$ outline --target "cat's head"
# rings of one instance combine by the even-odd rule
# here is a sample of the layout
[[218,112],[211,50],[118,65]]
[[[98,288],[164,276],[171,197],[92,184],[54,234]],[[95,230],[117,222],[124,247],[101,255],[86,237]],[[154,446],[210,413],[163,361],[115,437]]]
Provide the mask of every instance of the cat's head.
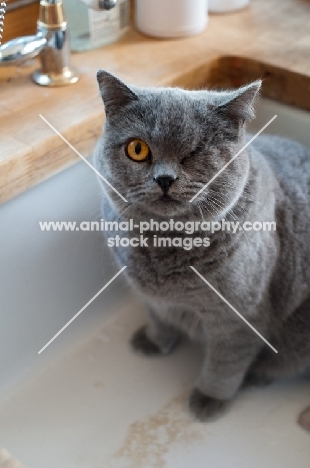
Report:
[[[253,117],[253,103],[261,85],[260,80],[236,90],[219,92],[202,90],[198,91],[189,91],[177,88],[147,88],[129,87],[111,74],[100,70],[97,75],[100,89],[106,112],[106,121],[103,135],[97,145],[94,156],[97,169],[136,210],[150,215],[165,216],[186,216],[202,209],[205,219],[216,216],[223,217],[236,201],[242,192],[249,171],[249,162],[246,152],[242,152],[210,185],[191,202],[190,201],[235,155],[244,143],[244,123]],[[124,204],[117,194],[105,185],[105,190],[115,205],[121,208]]]

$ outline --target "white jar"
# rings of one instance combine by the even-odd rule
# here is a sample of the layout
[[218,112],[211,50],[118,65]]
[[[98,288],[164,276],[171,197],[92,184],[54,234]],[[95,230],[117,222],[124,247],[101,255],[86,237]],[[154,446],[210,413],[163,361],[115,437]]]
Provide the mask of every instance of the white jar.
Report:
[[206,7],[206,0],[136,0],[135,15],[135,23],[138,30],[143,33],[152,36],[165,38],[186,36],[201,33],[205,28],[207,22]]
[[241,9],[245,7],[249,4],[249,0],[208,0],[208,11],[212,13],[222,13],[229,12],[235,10]]

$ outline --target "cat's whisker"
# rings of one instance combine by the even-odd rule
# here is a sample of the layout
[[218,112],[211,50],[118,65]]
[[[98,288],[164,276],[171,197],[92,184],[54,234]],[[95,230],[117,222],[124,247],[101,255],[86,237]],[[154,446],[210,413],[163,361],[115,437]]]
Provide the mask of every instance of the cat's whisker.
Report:
[[[223,188],[225,191],[227,188],[231,188],[233,190],[234,190],[238,189],[238,185],[237,187],[234,183],[227,181],[226,182],[222,182],[218,184],[219,189],[220,188]],[[244,187],[242,193],[240,194],[240,198],[245,198],[252,202],[257,204],[258,206],[262,206],[262,204],[257,201],[249,196],[248,192],[246,192],[246,187]]]
[[219,214],[219,212],[216,206],[214,205],[212,200],[207,196],[205,196],[201,201],[204,207],[208,207],[213,209],[216,213],[217,214],[213,213],[215,212],[211,213],[212,218],[213,217],[217,217]]
[[241,227],[242,233],[243,233],[248,244],[250,247],[250,243],[247,235],[243,228],[242,222],[241,221],[239,217],[234,213],[233,209],[230,209],[228,213],[230,213],[239,224],[239,227]]
[[[217,197],[221,198],[225,204],[223,207],[224,209],[229,202],[229,198],[225,199],[224,196],[216,192],[214,191],[216,190],[211,190],[210,192],[215,194],[217,196],[213,198],[216,199],[216,197]],[[235,205],[235,206],[240,208],[246,215],[247,211],[240,201],[240,196]],[[221,202],[219,200],[215,200],[219,203]],[[230,212],[231,210],[227,211]]]
[[135,212],[136,210],[136,208],[134,204],[130,203],[130,204],[127,205],[129,206],[125,206],[123,210],[120,212],[121,216],[125,216],[125,214],[127,218],[128,216],[130,211],[134,210]]
[[[236,214],[233,209],[234,208],[232,208],[227,211],[227,214],[230,214],[239,224],[249,246],[250,244],[250,243],[247,235],[242,226],[242,223],[240,219]],[[237,202],[235,206],[235,207],[239,207],[245,213],[243,214],[247,214],[247,210],[242,205],[240,202]],[[217,202],[219,203],[218,199]]]
[[189,207],[193,209],[197,209],[202,221],[204,221],[203,211],[204,207],[213,218],[214,215],[209,209],[207,205],[206,206],[203,199],[198,199],[200,200],[195,200],[195,203],[189,203]]
[[213,205],[217,207],[217,211],[218,215],[221,215],[221,211],[226,208],[224,204],[223,206],[216,198],[211,196],[208,193],[207,199],[206,201],[210,200],[213,204]]
[[203,206],[209,213],[213,218],[214,216],[214,215],[210,210],[207,202],[202,202]]
[[203,220],[204,222],[203,211],[201,207],[199,202],[198,201],[197,207],[200,213],[201,218],[202,222]]
[[[242,224],[239,217],[234,213],[233,209],[231,209],[226,212],[231,215],[239,224],[245,237],[248,244],[249,245],[250,245],[249,240],[243,228],[242,229]],[[220,215],[220,210],[219,212],[218,207],[220,207],[220,205],[214,201],[213,197],[210,197],[209,198],[210,204],[213,205],[214,210]],[[225,208],[225,205],[224,207],[221,208]],[[230,235],[232,235],[231,232]],[[212,198],[212,200],[210,199]],[[218,203],[218,200],[217,201]]]
[[221,209],[221,210],[226,208],[227,207],[223,204],[216,198],[209,195],[208,194],[208,199],[214,200],[213,201],[217,207]]

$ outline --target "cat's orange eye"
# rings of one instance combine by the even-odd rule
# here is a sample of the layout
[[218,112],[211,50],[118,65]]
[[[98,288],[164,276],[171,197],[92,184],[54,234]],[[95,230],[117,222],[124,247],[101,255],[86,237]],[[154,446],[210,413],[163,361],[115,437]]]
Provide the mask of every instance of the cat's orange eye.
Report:
[[133,139],[135,140],[130,141],[127,146],[127,153],[129,157],[135,161],[142,162],[140,161],[145,161],[150,155],[150,149],[148,145],[142,140],[138,139]]

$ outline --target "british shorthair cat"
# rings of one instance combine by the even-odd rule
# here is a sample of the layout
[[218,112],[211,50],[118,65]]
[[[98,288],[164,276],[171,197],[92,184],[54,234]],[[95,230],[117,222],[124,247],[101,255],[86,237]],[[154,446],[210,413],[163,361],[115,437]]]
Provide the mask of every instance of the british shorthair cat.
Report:
[[[190,235],[172,230],[146,233],[150,241],[147,246],[113,248],[119,267],[127,266],[125,273],[132,286],[143,299],[149,311],[149,323],[134,334],[131,342],[134,349],[146,355],[169,354],[184,334],[203,344],[205,352],[203,367],[189,398],[189,409],[200,420],[211,420],[223,412],[243,385],[268,383],[280,378],[310,374],[310,150],[297,143],[275,136],[260,136],[231,162],[246,142],[245,125],[254,115],[254,103],[261,85],[260,81],[229,91],[190,91],[177,88],[141,88],[127,85],[106,71],[99,71],[97,76],[106,114],[104,131],[96,147],[94,157],[96,167],[127,201],[127,204],[108,185],[103,184],[103,218],[109,221],[122,221],[133,217],[136,222],[154,220],[195,221],[226,220],[244,222],[276,222],[276,230],[265,231],[259,230],[216,231],[210,237],[210,246],[193,246],[189,251],[177,246],[154,247],[154,234],[172,238],[206,236],[199,230]],[[227,300],[277,351],[270,348],[223,300],[214,290]],[[119,236],[132,237],[138,233],[134,230],[130,232],[118,232]],[[198,276],[197,272],[208,281],[214,291]]]

